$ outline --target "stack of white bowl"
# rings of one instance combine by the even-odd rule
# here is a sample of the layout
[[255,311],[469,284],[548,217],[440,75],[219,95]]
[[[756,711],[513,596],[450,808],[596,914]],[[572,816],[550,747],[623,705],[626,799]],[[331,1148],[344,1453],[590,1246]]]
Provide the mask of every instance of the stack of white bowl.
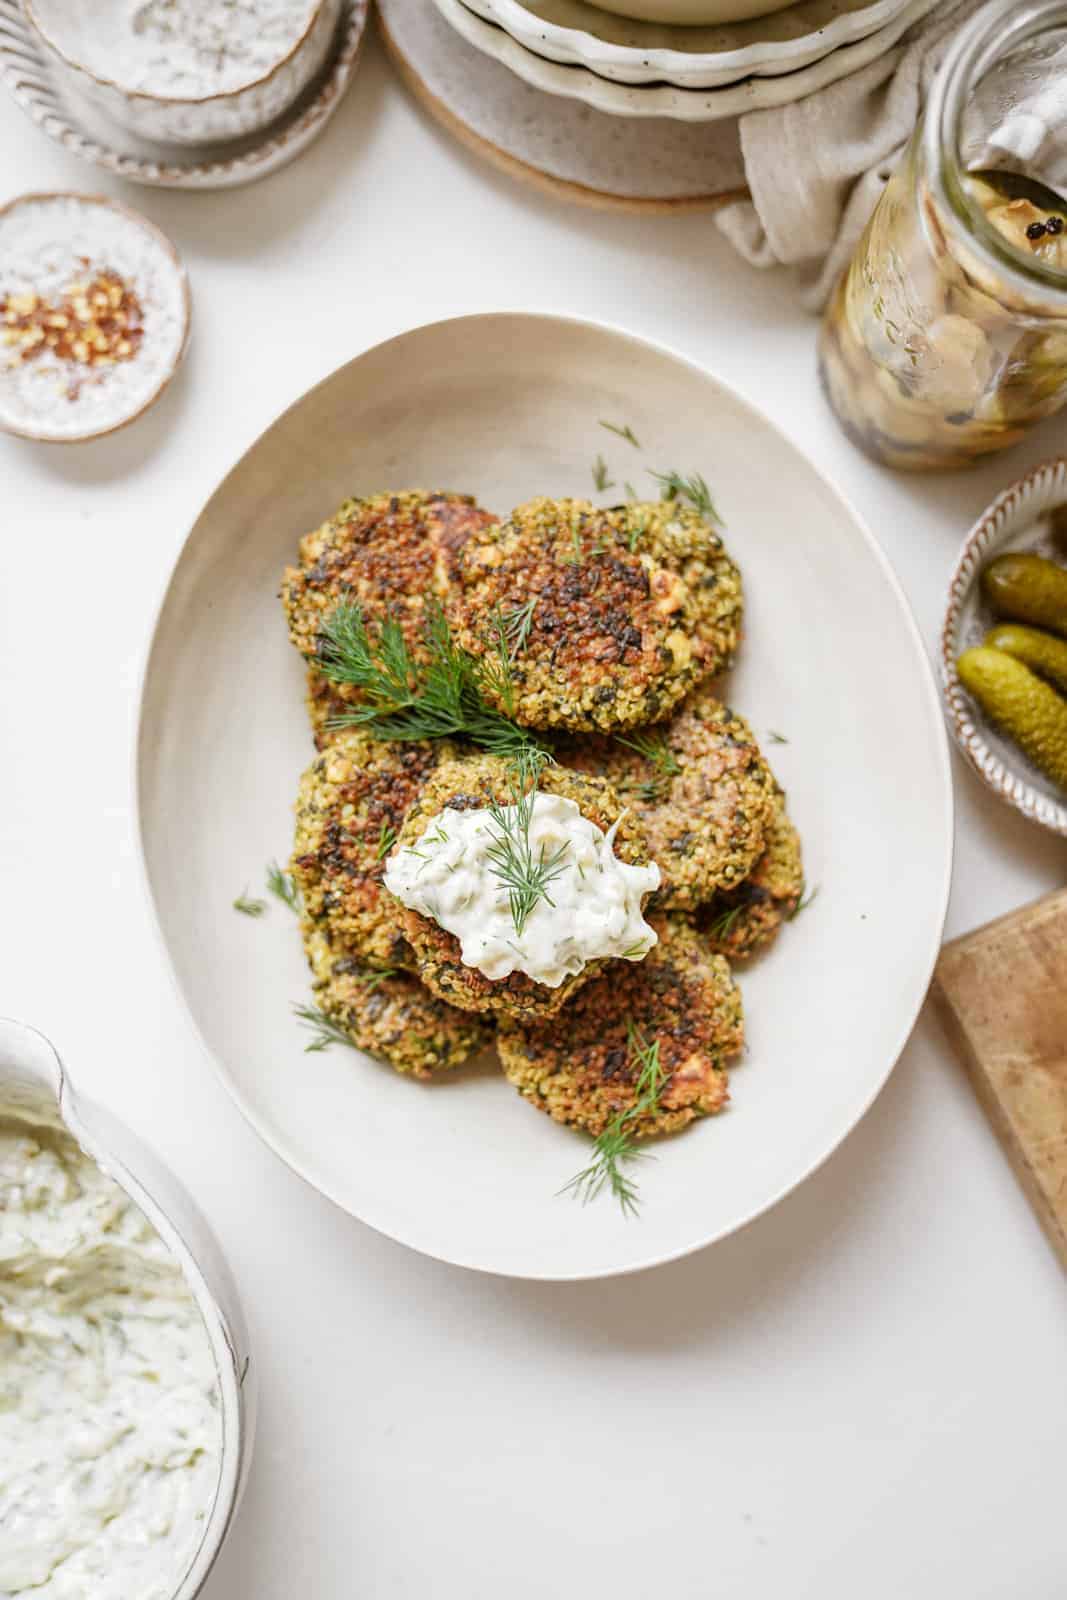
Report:
[[471,44],[538,89],[585,102],[612,115],[709,121],[795,100],[862,67],[889,49],[914,21],[932,9],[937,0],[763,0],[611,0],[610,11],[581,0],[433,0],[445,19]]
[[75,108],[97,114],[112,129],[161,146],[218,148],[263,132],[292,107],[324,66],[337,30],[342,0],[248,0],[239,9],[208,6],[193,0],[149,0],[134,7],[128,0],[24,0],[25,17],[54,79]]

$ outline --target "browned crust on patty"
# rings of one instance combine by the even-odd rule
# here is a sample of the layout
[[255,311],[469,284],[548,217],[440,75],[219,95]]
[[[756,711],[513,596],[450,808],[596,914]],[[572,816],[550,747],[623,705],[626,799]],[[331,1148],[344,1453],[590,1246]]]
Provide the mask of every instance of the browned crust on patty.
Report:
[[431,995],[415,978],[402,973],[381,976],[331,938],[324,926],[305,917],[302,926],[305,948],[313,974],[313,997],[321,1012],[345,1031],[356,1047],[389,1062],[397,1071],[424,1080],[456,1067],[492,1042],[492,1030],[484,1020],[458,1011]]
[[[421,636],[429,597],[444,598],[458,554],[469,536],[495,520],[467,495],[415,490],[346,500],[329,520],[300,540],[298,565],[286,568],[280,589],[292,643],[314,667],[322,624],[341,600],[358,603],[371,625],[395,616],[415,657],[422,653]],[[313,675],[308,701],[314,722],[319,708],[324,712],[316,725],[321,735],[325,715],[359,699],[359,691],[345,684],[321,688]]]
[[474,531],[457,554],[448,609],[458,643],[475,656],[485,652],[485,620],[499,606],[505,614],[535,601],[529,637],[514,659],[511,713],[520,723],[543,728],[610,729],[640,725],[663,717],[700,679],[725,665],[737,643],[741,613],[740,577],[713,528],[690,510],[656,502],[602,510],[585,501],[539,499],[516,508],[506,522]]
[[804,892],[804,875],[800,836],[787,814],[784,792],[777,790],[774,811],[767,833],[765,847],[749,876],[732,891],[718,894],[700,913],[698,925],[707,937],[710,948],[732,959],[744,958],[769,945],[775,938],[782,924],[795,915]]
[[660,941],[641,963],[619,964],[580,989],[560,1023],[500,1021],[498,1045],[506,1076],[527,1100],[559,1122],[598,1136],[636,1103],[636,1083],[640,1069],[630,1047],[627,1027],[631,1024],[645,1044],[659,1043],[659,1062],[667,1078],[656,1110],[632,1116],[625,1129],[636,1138],[678,1131],[696,1119],[720,1111],[729,1097],[725,1062],[743,1047],[742,1000],[724,959],[709,952],[702,938],[680,918],[653,918]]
[[324,920],[353,956],[378,965],[414,968],[414,957],[402,930],[402,910],[382,885],[386,858],[411,808],[437,764],[456,753],[448,742],[379,742],[360,730],[349,730],[336,735],[302,775],[296,805],[297,825],[290,869],[308,916]]
[[[492,1012],[512,1016],[553,1016],[567,1004],[575,990],[606,965],[617,967],[627,963],[595,961],[553,990],[518,971],[495,981],[462,962],[460,940],[423,914],[402,907],[404,932],[413,951],[419,978],[435,995],[464,1010]],[[409,812],[396,848],[416,845],[433,820],[448,810],[482,808],[492,802],[511,804],[513,778],[507,761],[495,756],[477,755],[443,763],[428,778],[422,793]],[[546,793],[561,795],[574,801],[583,815],[606,832],[625,809],[609,784],[605,781],[549,765],[542,774],[538,786]],[[630,818],[624,817],[615,835],[615,855],[635,866],[648,861],[643,838]]]
[[685,701],[668,722],[619,737],[579,736],[560,745],[560,760],[577,768],[606,776],[632,811],[661,870],[663,880],[652,904],[673,909],[690,909],[739,884],[751,872],[764,846],[766,830],[775,814],[775,782],[747,722],[702,686]]

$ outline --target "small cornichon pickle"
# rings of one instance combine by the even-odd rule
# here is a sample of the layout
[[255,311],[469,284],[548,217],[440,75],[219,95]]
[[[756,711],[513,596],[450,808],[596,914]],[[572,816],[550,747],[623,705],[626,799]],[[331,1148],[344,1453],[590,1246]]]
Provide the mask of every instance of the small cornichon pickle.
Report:
[[965,689],[976,699],[987,714],[1058,787],[1067,792],[1067,702],[1023,664],[1004,652],[982,646],[965,651],[957,661],[957,673]]
[[985,647],[997,649],[1010,655],[1050,682],[1062,693],[1067,693],[1067,642],[1041,630],[1014,623],[1004,623],[991,629],[984,640]]
[[1030,553],[1008,553],[995,559],[984,568],[981,577],[981,589],[997,615],[1067,635],[1067,570],[1047,559]]

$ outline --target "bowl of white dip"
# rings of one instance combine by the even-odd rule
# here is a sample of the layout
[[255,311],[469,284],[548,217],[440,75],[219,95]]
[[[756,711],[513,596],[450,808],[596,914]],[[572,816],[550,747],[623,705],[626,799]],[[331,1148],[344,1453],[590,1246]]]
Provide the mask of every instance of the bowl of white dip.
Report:
[[244,1322],[230,1273],[208,1227],[179,1183],[121,1123],[77,1094],[55,1050],[40,1033],[18,1022],[0,1018],[0,1411],[3,1415],[0,1478],[0,1598],[9,1600],[191,1600],[200,1592],[231,1524],[247,1475],[254,1433],[255,1385]]

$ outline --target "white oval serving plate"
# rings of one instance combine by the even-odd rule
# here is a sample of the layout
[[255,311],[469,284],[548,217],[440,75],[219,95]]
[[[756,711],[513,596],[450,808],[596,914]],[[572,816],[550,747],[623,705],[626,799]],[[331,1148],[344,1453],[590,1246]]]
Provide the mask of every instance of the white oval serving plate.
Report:
[[891,21],[873,35],[835,50],[806,67],[775,76],[751,77],[710,89],[679,88],[667,83],[633,85],[609,81],[582,65],[562,65],[532,52],[499,26],[485,20],[460,0],[434,0],[438,10],[465,40],[486,55],[504,64],[523,81],[548,93],[578,100],[608,114],[621,117],[663,117],[695,122],[712,121],[794,102],[852,73],[886,53],[907,29],[930,10],[937,0],[913,0]]
[[1051,542],[1048,513],[1067,503],[1067,459],[1046,462],[1000,493],[969,531],[950,583],[949,598],[941,639],[941,676],[949,722],[957,745],[980,779],[1031,820],[1067,837],[1067,800],[1050,778],[1030,762],[1014,742],[1002,734],[963,688],[956,671],[956,659],[966,649],[980,644],[997,619],[982,597],[979,582],[981,570],[993,558],[1010,550],[1039,554],[1062,561],[1062,554]]
[[[485,1271],[539,1279],[580,1279],[624,1273],[681,1256],[726,1235],[779,1200],[829,1155],[871,1104],[904,1045],[923,1001],[940,942],[950,878],[952,815],[946,732],[932,672],[902,591],[875,540],[832,487],[775,426],[721,382],[674,353],[608,327],[560,317],[502,313],[454,319],[409,331],[350,362],[294,404],[244,456],[208,502],[187,540],[163,602],[144,674],[137,759],[137,807],[148,884],[182,993],[232,1095],[270,1147],[350,1214],[427,1255]],[[289,852],[297,778],[313,754],[303,701],[303,665],[290,645],[276,592],[299,538],[349,494],[418,485],[464,488],[501,512],[536,493],[588,494],[598,453],[615,480],[653,485],[646,468],[702,472],[711,484],[747,585],[747,641],[725,691],[766,740],[772,728],[789,740],[768,748],[804,838],[808,876],[819,895],[765,958],[742,974],[750,1049],[732,1076],[730,1110],[661,1145],[641,1170],[642,1214],[627,1220],[606,1196],[584,1208],[557,1192],[587,1159],[589,1141],[536,1113],[488,1066],[423,1085],[342,1046],[311,1055],[290,1006],[309,997],[296,922],[278,902],[258,921],[234,913],[233,897]],[[640,452],[600,427],[599,418],[633,427]]]
[[908,0],[803,0],[771,15],[737,23],[708,26],[678,26],[629,19],[582,0],[469,0],[469,7],[488,21],[495,22],[529,51],[560,64],[585,66],[602,78],[627,84],[665,83],[684,88],[711,88],[737,82],[746,76],[777,75],[807,67],[839,47],[874,34],[907,8]]

